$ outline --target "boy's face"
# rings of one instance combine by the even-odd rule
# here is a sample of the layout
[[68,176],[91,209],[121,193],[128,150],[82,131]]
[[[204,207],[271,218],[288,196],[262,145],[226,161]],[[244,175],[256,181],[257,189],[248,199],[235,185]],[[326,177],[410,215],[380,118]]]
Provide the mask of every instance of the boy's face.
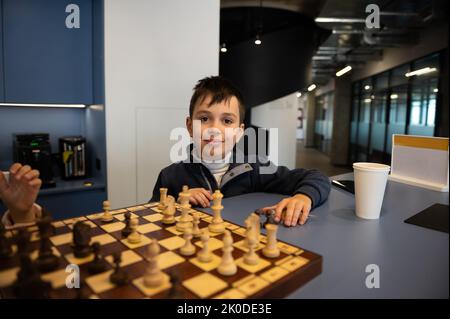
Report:
[[208,106],[212,96],[207,96],[194,107],[192,118],[188,117],[186,121],[186,125],[196,147],[200,147],[202,154],[202,159],[206,159],[215,160],[224,158],[226,154],[228,154],[243,135],[244,124],[240,124],[239,103],[236,97],[234,96],[227,100]]

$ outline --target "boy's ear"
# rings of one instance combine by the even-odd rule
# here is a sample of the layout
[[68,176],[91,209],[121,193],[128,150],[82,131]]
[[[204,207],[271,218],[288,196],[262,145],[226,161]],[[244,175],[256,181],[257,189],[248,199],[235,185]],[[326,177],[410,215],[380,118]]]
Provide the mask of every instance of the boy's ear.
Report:
[[193,137],[193,122],[191,118],[189,117],[187,117],[186,120],[186,127],[188,131],[190,136]]
[[241,138],[242,138],[244,134],[244,130],[245,126],[244,123],[241,123],[238,129],[239,129],[236,140],[236,142],[239,142]]

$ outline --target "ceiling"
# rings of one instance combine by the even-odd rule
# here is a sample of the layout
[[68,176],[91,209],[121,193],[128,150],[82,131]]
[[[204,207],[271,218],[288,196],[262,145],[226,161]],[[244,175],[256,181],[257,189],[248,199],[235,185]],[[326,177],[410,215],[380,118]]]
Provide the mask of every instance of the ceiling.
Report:
[[[331,35],[320,46],[313,57],[312,68],[313,81],[318,84],[324,84],[340,69],[347,65],[351,65],[355,69],[363,67],[366,62],[382,59],[382,51],[386,48],[408,46],[414,44],[417,40],[419,31],[433,24],[440,23],[446,20],[447,1],[415,0],[385,0],[381,1],[371,0],[327,0],[316,20],[317,25],[332,31]],[[377,4],[380,10],[380,29],[367,29],[365,25],[365,17],[371,13],[365,13],[367,4]],[[342,21],[332,22],[318,22],[320,18],[340,18]],[[342,19],[351,19],[350,23]]]
[[[256,34],[261,31],[265,34],[295,27],[306,20],[315,20],[317,25],[327,32],[321,32],[322,36],[317,39],[316,49],[312,61],[312,81],[317,84],[326,84],[330,78],[334,76],[336,71],[347,65],[357,68],[363,67],[366,62],[382,59],[382,52],[383,48],[407,46],[416,43],[418,31],[431,25],[444,22],[448,24],[448,5],[446,0],[290,0],[269,1],[250,0],[221,0],[221,43],[225,43],[229,46],[254,38]],[[380,29],[365,29],[365,19],[368,14],[365,10],[368,4],[376,4],[380,9]],[[334,22],[319,22],[318,18],[339,18]]]

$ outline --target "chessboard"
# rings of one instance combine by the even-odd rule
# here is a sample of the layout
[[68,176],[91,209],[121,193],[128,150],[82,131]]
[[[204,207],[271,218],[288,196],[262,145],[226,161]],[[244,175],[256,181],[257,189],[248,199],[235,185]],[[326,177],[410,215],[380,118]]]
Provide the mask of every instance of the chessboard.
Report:
[[[277,254],[269,258],[262,253],[268,242],[268,237],[262,231],[255,234],[260,237],[249,246],[246,237],[249,233],[248,219],[245,227],[222,220],[225,231],[213,232],[210,226],[216,216],[210,215],[203,211],[176,203],[173,216],[177,224],[184,215],[195,216],[197,234],[200,230],[202,236],[194,236],[190,230],[187,239],[184,232],[174,224],[163,223],[165,206],[160,203],[145,204],[108,211],[111,220],[104,222],[104,211],[86,216],[51,222],[51,234],[45,237],[46,241],[40,240],[41,229],[36,225],[20,230],[2,230],[1,237],[11,241],[12,252],[9,257],[0,258],[0,293],[3,298],[17,298],[14,288],[23,269],[36,261],[45,242],[57,261],[50,271],[40,272],[41,282],[48,284],[48,298],[173,298],[180,299],[213,298],[235,299],[254,298],[281,298],[286,296],[320,274],[322,269],[322,257],[310,251],[278,240],[271,243],[276,245]],[[73,230],[81,225],[89,231],[88,239],[91,248],[92,243],[96,243],[96,253],[91,251],[84,257],[74,255],[74,236],[78,236]],[[81,289],[68,288],[65,283],[71,271],[65,268],[71,264],[78,265]],[[146,275],[149,271],[149,262],[155,267],[164,280],[158,284],[150,286],[146,283]],[[231,255],[235,269],[225,276],[218,271],[225,253]],[[132,243],[123,235],[124,229],[129,226],[129,219],[133,220],[133,235],[139,236],[138,240]],[[202,245],[206,243],[210,259],[206,263],[199,260],[199,252],[207,248]],[[126,277],[126,281],[119,283],[111,280],[111,276],[115,271]],[[88,265],[103,260],[102,266],[94,275]],[[257,259],[257,263],[249,264],[245,261],[250,249]],[[28,243],[16,243],[15,238],[24,236],[24,232],[28,233]],[[192,252],[187,255],[180,252],[187,244],[188,239]],[[18,250],[27,251],[26,263],[19,256]]]

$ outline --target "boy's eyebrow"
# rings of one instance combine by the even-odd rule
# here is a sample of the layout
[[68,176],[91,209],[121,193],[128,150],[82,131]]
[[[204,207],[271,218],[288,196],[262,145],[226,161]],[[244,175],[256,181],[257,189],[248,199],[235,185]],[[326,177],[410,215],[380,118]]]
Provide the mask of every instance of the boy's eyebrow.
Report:
[[232,113],[222,113],[222,115],[228,116],[237,117],[236,114]]
[[[203,114],[211,114],[213,113],[206,110],[202,110],[197,112],[196,112],[195,116],[196,114],[197,116]],[[228,116],[237,117],[237,115],[233,113],[225,112],[226,113],[222,113],[221,116]]]

